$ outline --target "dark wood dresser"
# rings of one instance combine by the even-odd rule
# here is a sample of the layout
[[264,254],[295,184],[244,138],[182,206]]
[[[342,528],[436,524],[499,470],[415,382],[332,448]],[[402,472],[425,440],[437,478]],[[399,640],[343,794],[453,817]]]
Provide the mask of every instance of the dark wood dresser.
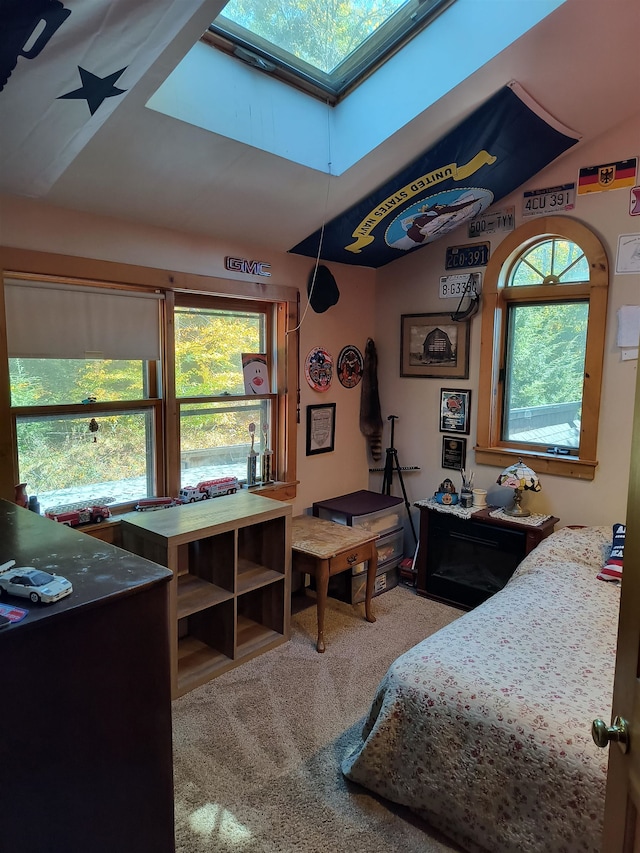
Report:
[[420,541],[416,564],[417,572],[416,593],[467,610],[474,608],[504,587],[526,555],[552,533],[559,519],[551,515],[539,525],[527,525],[515,520],[492,517],[488,508],[473,513],[470,518],[461,518],[455,514],[418,504],[420,511]]
[[169,570],[5,501],[0,501],[0,564],[14,559],[17,566],[31,566],[65,576],[73,585],[73,594],[51,605],[33,604],[27,599],[4,596],[2,602],[29,610],[25,619],[0,629],[0,664],[2,676],[0,758],[0,849],[22,853],[115,853],[171,853],[175,850],[169,652],[167,631]]

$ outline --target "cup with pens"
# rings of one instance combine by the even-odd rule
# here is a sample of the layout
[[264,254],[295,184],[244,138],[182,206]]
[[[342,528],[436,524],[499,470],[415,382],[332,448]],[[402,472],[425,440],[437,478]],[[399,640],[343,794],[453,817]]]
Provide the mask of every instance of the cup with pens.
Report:
[[460,496],[460,506],[464,508],[471,508],[473,504],[473,488],[474,472],[469,472],[469,474],[463,469],[461,469],[462,485]]

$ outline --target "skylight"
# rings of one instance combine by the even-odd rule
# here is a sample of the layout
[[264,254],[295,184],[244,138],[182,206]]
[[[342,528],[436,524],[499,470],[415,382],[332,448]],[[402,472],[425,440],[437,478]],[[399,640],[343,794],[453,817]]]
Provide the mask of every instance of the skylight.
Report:
[[259,69],[289,82],[329,103],[336,103],[391,54],[427,25],[439,13],[455,0],[264,0],[260,4],[247,0],[231,0],[205,33],[205,40]]

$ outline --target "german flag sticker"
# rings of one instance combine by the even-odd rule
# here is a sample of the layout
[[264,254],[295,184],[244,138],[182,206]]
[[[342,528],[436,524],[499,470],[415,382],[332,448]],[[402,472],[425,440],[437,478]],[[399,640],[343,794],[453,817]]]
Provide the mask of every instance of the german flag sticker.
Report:
[[578,195],[635,186],[637,173],[637,158],[631,158],[626,160],[580,169],[577,190]]

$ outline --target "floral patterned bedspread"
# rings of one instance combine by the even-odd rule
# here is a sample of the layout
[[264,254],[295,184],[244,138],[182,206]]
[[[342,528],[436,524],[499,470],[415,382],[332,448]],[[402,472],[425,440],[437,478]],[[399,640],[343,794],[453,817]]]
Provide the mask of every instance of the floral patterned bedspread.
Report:
[[596,747],[591,738],[591,721],[597,717],[610,721],[620,587],[595,578],[611,549],[611,527],[563,528],[546,539],[523,561],[504,590],[400,656],[390,667],[380,685],[362,732],[362,740],[343,760],[342,771],[350,779],[395,802],[404,804],[468,850],[495,853],[594,853],[600,852],[608,751]]

